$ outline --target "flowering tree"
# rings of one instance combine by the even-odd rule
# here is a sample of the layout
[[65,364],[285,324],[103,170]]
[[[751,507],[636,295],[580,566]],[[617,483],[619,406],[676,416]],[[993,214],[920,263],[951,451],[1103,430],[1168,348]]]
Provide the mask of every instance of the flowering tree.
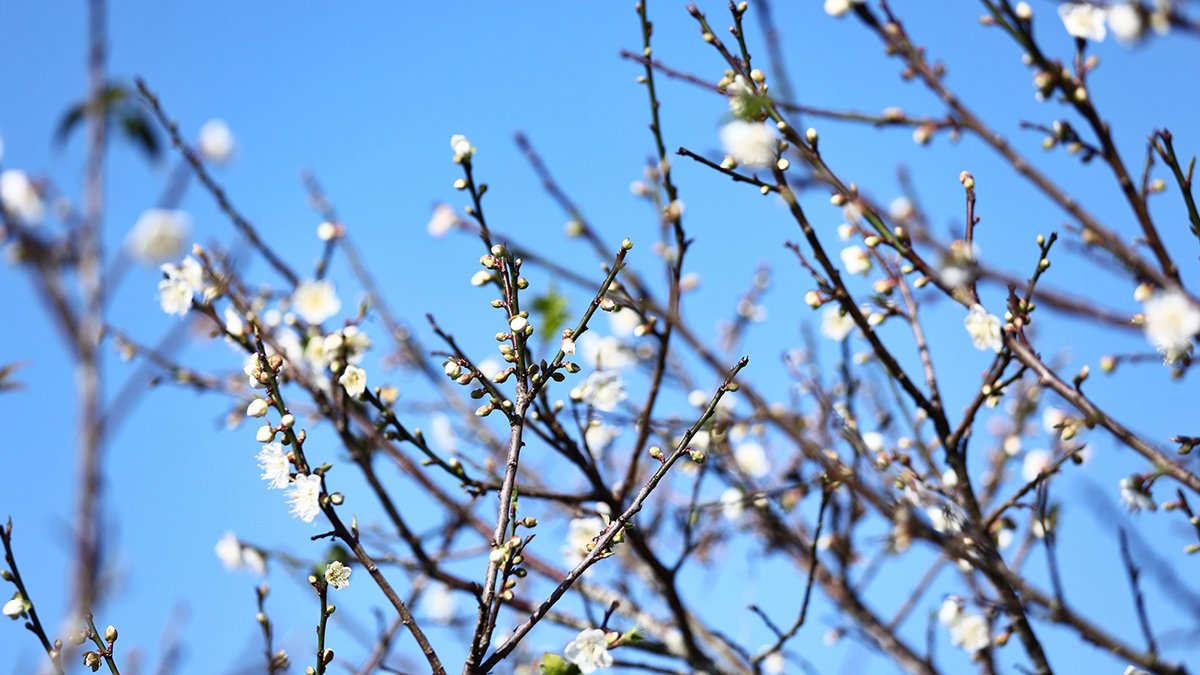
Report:
[[[470,314],[469,334],[447,328],[447,312],[410,316],[408,296],[387,291],[313,174],[303,184],[318,215],[312,268],[280,251],[279,239],[251,221],[213,171],[233,157],[234,136],[224,123],[209,122],[192,142],[148,81],[117,86],[107,74],[104,2],[92,0],[88,97],[63,118],[63,136],[82,123],[89,139],[81,213],[49,181],[11,168],[0,175],[4,240],[66,339],[77,374],[79,475],[69,607],[58,629],[18,564],[32,538],[10,523],[0,532],[12,594],[2,612],[25,625],[47,654],[39,673],[123,667],[117,628],[97,629],[105,595],[101,493],[113,418],[102,383],[104,343],[163,379],[223,401],[231,430],[221,435],[255,458],[265,488],[283,495],[276,514],[314,524],[308,541],[257,541],[230,532],[215,545],[225,566],[307,582],[312,617],[271,617],[266,583],[254,590],[262,649],[246,672],[543,672],[781,673],[829,666],[814,652],[813,612],[823,613],[820,641],[866,646],[892,669],[921,673],[962,670],[1068,671],[1085,650],[1099,649],[1127,672],[1183,673],[1195,657],[1196,601],[1182,582],[1198,539],[1195,404],[1185,385],[1200,327],[1200,305],[1185,279],[1200,223],[1192,191],[1192,166],[1167,129],[1149,131],[1138,165],[1128,157],[1092,93],[1099,62],[1091,51],[1109,32],[1129,44],[1200,32],[1177,2],[1065,3],[1045,18],[1025,2],[981,0],[983,30],[1002,36],[1031,75],[1047,121],[1025,122],[1046,147],[1103,169],[1123,211],[1099,214],[976,112],[888,2],[824,1],[825,20],[856,21],[943,110],[923,117],[892,106],[877,114],[798,103],[783,57],[782,27],[765,1],[710,11],[664,12],[660,21],[691,21],[713,61],[691,65],[658,60],[648,7],[639,1],[629,26],[640,28],[640,50],[624,52],[648,98],[650,161],[632,192],[652,207],[652,242],[594,224],[523,135],[516,141],[550,197],[567,215],[566,237],[586,243],[599,268],[488,214],[487,153],[461,134],[449,139],[457,196],[434,208],[427,233],[469,238],[479,264],[454,314]],[[817,133],[827,120],[910,130],[917,145],[966,138],[960,164],[998,160],[1057,208],[1066,224],[1042,234],[1015,228],[1012,259],[986,260],[988,204],[1005,198],[958,170],[960,227],[945,236],[914,186],[886,205],[844,168],[851,152]],[[761,268],[714,340],[688,315],[686,299],[700,282],[687,253],[699,237],[680,194],[731,186],[730,199],[770,199],[789,230],[784,259],[805,281],[781,292],[820,327],[759,346],[771,273]],[[181,161],[158,204],[136,221],[118,255],[103,254],[104,158],[114,130],[153,156],[168,144]],[[1075,368],[1044,345],[1063,316],[1110,344],[1094,365],[1133,392],[1164,368],[1177,380],[1172,427],[1140,429],[1138,400],[1093,394],[1090,364]],[[132,262],[162,263],[157,301],[180,326],[155,344],[106,320],[106,295]],[[1122,476],[1102,497],[1139,513],[1132,529],[1069,551],[1083,504],[1063,497],[1067,480],[1115,468]],[[707,91],[725,116],[718,135],[724,153],[701,150],[709,140],[674,137],[660,116],[666,79]],[[238,235],[233,245],[190,243],[190,217],[177,208],[194,179]],[[372,585],[382,621],[368,640],[333,600],[358,585]],[[1100,556],[1116,560],[1126,586],[1100,597],[1077,597],[1074,583]],[[1075,267],[1119,276],[1137,304],[1096,296],[1082,273],[1057,277],[1051,264],[1067,254]],[[760,565],[774,592],[752,604],[715,590]],[[224,351],[216,368],[188,364],[179,347],[189,327]],[[317,626],[306,652],[279,648],[276,629],[299,622]],[[975,348],[976,366],[949,367],[938,346]],[[684,165],[704,170],[693,187],[678,180]],[[20,377],[15,363],[0,371],[6,390]],[[62,230],[38,226],[52,210]],[[1163,594],[1191,608],[1174,614]]]

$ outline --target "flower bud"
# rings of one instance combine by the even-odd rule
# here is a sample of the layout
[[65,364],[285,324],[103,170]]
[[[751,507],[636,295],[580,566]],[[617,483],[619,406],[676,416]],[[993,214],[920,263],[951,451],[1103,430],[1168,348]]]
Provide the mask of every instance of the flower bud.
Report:
[[118,637],[118,632],[114,625],[109,625],[105,630],[104,637],[106,642],[110,643],[110,644],[116,641]]
[[275,431],[268,423],[259,428],[256,434],[256,440],[261,443],[269,443],[275,438]]
[[263,417],[267,413],[269,406],[265,399],[257,398],[250,402],[246,410],[246,416],[257,418]]

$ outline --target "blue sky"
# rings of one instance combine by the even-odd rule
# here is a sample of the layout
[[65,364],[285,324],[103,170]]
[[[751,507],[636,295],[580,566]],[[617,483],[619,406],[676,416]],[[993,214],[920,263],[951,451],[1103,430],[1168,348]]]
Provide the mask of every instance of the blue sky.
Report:
[[[477,269],[478,243],[466,236],[432,240],[424,229],[434,202],[463,205],[447,140],[453,133],[467,133],[478,148],[477,171],[491,185],[487,205],[490,222],[587,274],[600,274],[590,252],[561,236],[564,220],[511,140],[517,130],[527,133],[561,182],[614,248],[626,236],[639,243],[630,259],[653,272],[654,215],[628,191],[653,150],[640,68],[617,55],[641,44],[633,3],[166,3],[131,1],[110,8],[111,70],[119,78],[144,77],[189,136],[211,117],[226,120],[239,140],[236,159],[216,173],[236,204],[286,257],[304,269],[318,254],[317,222],[297,177],[300,168],[313,168],[401,316],[421,330],[426,311],[459,336],[495,316],[466,280]],[[117,594],[97,621],[120,626],[123,645],[141,650],[148,670],[161,653],[160,636],[169,621],[185,643],[180,672],[249,672],[258,668],[252,576],[223,571],[211,548],[226,529],[271,548],[319,558],[319,546],[256,476],[252,431],[222,428],[227,402],[163,386],[146,397],[111,442],[107,491]],[[14,324],[0,335],[0,362],[23,361],[24,390],[0,396],[0,456],[5,464],[0,513],[13,515],[23,570],[45,616],[63,607],[74,469],[72,376],[61,341],[20,270],[0,265],[0,306]],[[817,318],[800,300],[811,284],[781,244],[801,236],[778,204],[680,158],[675,167],[693,246],[687,269],[702,274],[702,288],[688,297],[684,312],[703,332],[730,315],[759,263],[770,262],[775,280],[764,300],[769,320],[754,328],[742,350],[754,359],[748,375],[781,398],[788,391],[779,356],[799,343],[800,326]],[[840,172],[883,203],[898,195],[897,167],[907,167],[935,224],[945,231],[962,226],[961,169],[973,171],[980,189],[980,246],[986,259],[1022,275],[1035,263],[1034,235],[1064,229],[1064,216],[972,138],[917,148],[907,132],[820,121],[822,150]],[[976,110],[1108,223],[1132,238],[1136,226],[1103,166],[1040,150],[1040,135],[1017,128],[1021,119],[1047,124],[1065,110],[1038,101],[1014,45],[979,25],[980,4],[897,0],[893,5],[915,35],[949,68],[949,82]],[[0,10],[0,42],[13,57],[0,64],[0,134],[4,141],[3,166],[52,177],[65,194],[78,196],[82,173],[81,138],[58,150],[50,141],[60,115],[84,92],[84,14],[78,4],[10,3]],[[1120,635],[1137,634],[1115,540],[1115,527],[1135,525],[1167,565],[1183,575],[1181,519],[1158,514],[1127,518],[1117,498],[1116,480],[1146,467],[1100,432],[1092,432],[1094,461],[1060,482],[1069,522],[1060,541],[1069,599]],[[813,1],[776,9],[800,101],[825,107],[941,114],[943,109],[917,85],[904,85],[873,37],[854,21],[829,19]],[[1131,166],[1140,166],[1146,135],[1168,126],[1185,155],[1200,145],[1197,95],[1181,65],[1195,57],[1195,39],[1177,35],[1128,50],[1109,40],[1095,49],[1102,63],[1090,86]],[[1089,393],[1158,443],[1188,430],[1195,386],[1147,363],[1108,379],[1092,376]],[[781,576],[799,587],[797,571],[735,547],[720,567],[692,570],[684,586],[712,590],[712,604],[736,609],[754,601],[784,617],[794,604],[773,594]],[[161,191],[175,158],[152,167],[125,145],[111,153],[106,228],[110,251]],[[717,131],[728,110],[723,99],[678,82],[659,80],[666,143],[719,157]],[[930,313],[929,334],[951,411],[969,400],[988,361],[964,338],[961,310],[942,301]],[[715,82],[723,67],[679,3],[652,2],[656,57]],[[1073,320],[1050,318],[1039,328],[1037,347],[1071,372],[1113,351],[1147,349],[1138,334],[1112,336]],[[151,344],[177,322],[156,307],[154,268],[131,273],[113,298],[110,320]],[[851,640],[825,650],[820,637],[838,619],[820,599],[794,647],[823,672],[893,672]],[[1137,310],[1129,280],[1098,270],[1062,245],[1047,283],[1076,289],[1130,314]],[[295,664],[308,649],[316,610],[304,584],[275,569],[270,607]],[[1053,663],[1065,672],[1120,672],[1125,665],[1046,628]],[[1176,194],[1154,205],[1186,280],[1196,275],[1194,245]],[[193,214],[197,242],[230,242],[232,228],[193,184],[182,206]],[[924,565],[913,563],[880,576],[872,585],[885,614],[901,602]],[[15,625],[0,627],[0,653],[16,655],[0,672],[29,673],[37,644]],[[1156,630],[1194,630],[1197,615],[1154,590],[1149,597]],[[186,363],[225,370],[240,363],[229,349],[200,339],[179,356]],[[1049,52],[1066,57],[1071,47],[1050,3],[1038,2],[1039,34]],[[752,647],[769,639],[750,612],[728,611],[728,631]],[[832,243],[841,215],[818,193],[806,196],[806,207]],[[363,578],[338,603],[361,611],[383,600]],[[359,654],[354,625],[334,623],[338,654]],[[113,355],[106,366],[111,394],[133,369]],[[534,648],[560,650],[567,634],[551,629],[533,635]],[[1163,638],[1169,657],[1200,659],[1195,648]],[[718,27],[727,23],[723,2],[700,3]],[[347,305],[354,292],[343,264],[333,269]],[[968,666],[962,654],[946,648],[941,663],[949,670]],[[389,377],[421,399],[416,379],[398,372]],[[1043,586],[1045,564],[1036,553],[1026,569]],[[994,288],[984,303],[997,312],[1004,296]],[[467,342],[484,350],[493,328]],[[909,624],[914,641],[924,633],[923,617]],[[269,270],[255,263],[250,277],[269,281]],[[456,634],[434,629],[435,639],[451,645]],[[884,336],[908,345],[899,325]],[[715,383],[710,373],[695,370],[703,387]],[[962,590],[947,572],[943,591]],[[1013,645],[1001,662],[1021,662]],[[938,605],[935,592],[917,614]]]

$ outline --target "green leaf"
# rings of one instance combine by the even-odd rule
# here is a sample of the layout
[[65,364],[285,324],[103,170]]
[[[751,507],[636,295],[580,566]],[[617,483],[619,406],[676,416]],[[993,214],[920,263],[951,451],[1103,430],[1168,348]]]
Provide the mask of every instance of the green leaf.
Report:
[[545,653],[542,661],[538,668],[543,675],[580,675],[580,669],[575,664],[567,663],[560,655],[549,653]]
[[[106,124],[111,128],[115,125],[126,139],[130,141],[151,160],[157,159],[161,151],[161,145],[153,122],[141,105],[133,96],[129,88],[117,83],[110,83],[100,95],[106,117]],[[74,132],[96,107],[95,100],[86,99],[69,107],[57,125],[54,135],[54,142],[60,146],[67,143]]]
[[557,291],[552,284],[545,294],[535,297],[532,304],[532,313],[537,317],[536,321],[542,341],[545,343],[559,336],[562,329],[570,318],[568,299]]

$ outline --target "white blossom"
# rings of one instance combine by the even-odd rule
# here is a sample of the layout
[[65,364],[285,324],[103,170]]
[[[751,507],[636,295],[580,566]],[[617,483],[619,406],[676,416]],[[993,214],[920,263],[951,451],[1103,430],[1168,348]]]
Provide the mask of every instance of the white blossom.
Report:
[[344,388],[349,396],[356,398],[362,395],[366,391],[367,375],[363,369],[349,364],[345,369],[338,381]]
[[225,329],[230,335],[237,336],[243,335],[245,331],[245,323],[242,316],[231,306],[224,309],[223,314],[225,325]]
[[168,277],[159,281],[158,286],[160,307],[165,313],[185,316],[191,307],[194,293],[185,281],[177,277]]
[[450,143],[451,147],[454,153],[454,161],[459,162],[472,156],[475,150],[466,136],[459,134],[451,136]]
[[777,132],[774,126],[767,123],[749,122],[741,120],[734,120],[724,125],[720,131],[720,138],[726,152],[736,160],[739,165],[750,168],[762,168],[773,166],[777,159],[777,149],[778,145]]
[[232,156],[235,145],[235,139],[229,127],[223,120],[213,119],[202,125],[199,134],[198,149],[200,154],[205,160],[215,164],[221,164],[227,162]]
[[843,340],[855,329],[856,325],[853,318],[848,313],[843,314],[838,306],[832,306],[825,309],[822,322],[821,331],[824,336],[832,340],[839,342]]
[[233,532],[229,531],[218,541],[215,547],[215,553],[225,568],[231,570],[240,568],[242,564],[242,547],[240,542]]
[[864,446],[871,452],[879,452],[883,450],[885,443],[884,436],[879,432],[873,431],[863,433],[862,438]]
[[769,474],[771,468],[764,448],[759,443],[749,442],[736,447],[733,454],[735,462],[739,470],[756,479],[763,478]]
[[719,499],[723,516],[728,520],[732,522],[738,521],[744,513],[745,509],[745,496],[739,488],[731,487],[725,490],[721,495]]
[[943,625],[950,626],[957,622],[963,613],[963,599],[955,595],[949,595],[944,600],[938,612],[938,619]]
[[866,274],[872,267],[872,263],[869,252],[862,247],[855,245],[844,248],[839,255],[848,274]]
[[286,496],[291,508],[291,513],[305,522],[312,522],[320,510],[321,477],[316,475],[307,475],[301,474],[296,476]]
[[588,549],[592,542],[605,526],[604,520],[599,517],[574,518],[569,523],[566,541],[561,550],[565,563],[572,568],[578,565],[589,553]]
[[1110,6],[1107,19],[1109,28],[1120,42],[1127,44],[1137,41],[1143,34],[1145,26],[1141,12],[1137,4],[1132,2],[1122,2]]
[[454,228],[459,222],[459,218],[455,209],[445,204],[440,203],[434,206],[432,215],[427,225],[427,231],[430,236],[437,238],[444,236]]
[[1032,482],[1041,473],[1048,470],[1050,466],[1051,454],[1048,450],[1040,449],[1030,451],[1026,454],[1022,468],[1022,477],[1025,482]]
[[4,170],[0,175],[0,202],[6,212],[26,225],[37,225],[41,223],[45,214],[45,208],[42,198],[34,184],[25,172],[17,170]]
[[1124,670],[1122,675],[1153,675],[1147,671],[1137,668],[1132,665],[1128,665],[1126,669]]
[[145,263],[156,263],[175,258],[182,253],[190,234],[191,224],[190,216],[182,211],[169,209],[153,208],[143,212],[127,236],[125,243],[126,250],[132,258]]
[[333,561],[327,567],[324,574],[325,581],[336,590],[340,590],[347,587],[350,583],[349,578],[352,572],[351,568],[338,561]]
[[320,350],[315,359],[322,367],[336,360],[351,364],[356,364],[360,363],[366,351],[373,345],[368,335],[356,326],[351,325],[329,334],[322,339],[315,338],[309,342],[316,345],[315,349]]
[[947,534],[955,534],[961,531],[965,519],[958,508],[948,503],[936,503],[926,508],[926,513],[929,518],[933,529],[940,533]]
[[1068,2],[1059,5],[1058,12],[1068,33],[1074,37],[1098,42],[1103,41],[1106,35],[1105,22],[1107,12],[1104,8],[1087,3],[1073,2]]
[[1144,330],[1147,338],[1163,356],[1166,363],[1174,363],[1184,356],[1190,351],[1192,337],[1200,331],[1200,310],[1180,289],[1175,288],[1155,294],[1144,302]]
[[[636,362],[636,357],[633,351],[618,338],[611,336],[600,337],[590,332],[583,335],[576,343],[576,347],[582,358],[582,362],[603,370],[619,370],[632,365]],[[632,311],[624,310],[629,314],[636,316]]]
[[10,619],[15,620],[21,616],[26,610],[24,599],[18,594],[3,605],[1,612]]
[[593,421],[587,428],[584,433],[584,437],[587,445],[594,456],[599,456],[613,441],[621,430],[617,427]]
[[291,464],[280,443],[266,443],[256,456],[259,466],[262,471],[261,478],[268,482],[268,487],[272,489],[283,489],[287,487],[290,481]]
[[953,644],[972,654],[987,648],[992,643],[988,623],[981,614],[965,614],[956,620],[950,627],[951,640]]
[[326,280],[304,282],[298,285],[291,297],[291,307],[307,324],[318,325],[340,312],[341,305],[332,283]]
[[581,401],[601,411],[612,412],[627,396],[620,375],[613,371],[595,371],[589,375],[581,385],[571,390],[570,395],[573,400]]
[[485,270],[478,270],[471,278],[470,282],[472,286],[482,286],[490,282],[494,276],[492,272]]
[[775,651],[768,655],[762,662],[763,671],[765,675],[783,675],[786,671],[787,662],[785,657],[780,651]]
[[1120,498],[1130,513],[1142,510],[1154,511],[1157,507],[1152,495],[1143,487],[1141,479],[1137,477],[1131,476],[1119,480]]
[[824,5],[824,12],[830,16],[839,17],[849,12],[854,5],[861,4],[864,0],[825,0]]
[[635,329],[642,324],[642,318],[637,312],[629,308],[622,307],[615,311],[608,314],[610,327],[612,332],[615,336],[628,337],[634,335]]
[[448,625],[453,621],[456,611],[457,600],[454,592],[443,583],[437,582],[431,584],[425,594],[425,611],[428,617],[434,622],[441,625]]
[[972,306],[968,315],[964,320],[964,325],[975,347],[980,350],[990,349],[999,354],[1003,347],[1000,320],[994,315],[989,314],[981,305],[976,304]]
[[319,240],[326,242],[330,241],[339,237],[342,229],[339,225],[328,221],[323,221],[317,226],[316,235]]
[[580,632],[575,639],[569,642],[564,649],[564,656],[566,660],[576,665],[583,675],[587,675],[599,669],[609,668],[613,662],[613,658],[608,649],[608,642],[604,629],[587,629]]

